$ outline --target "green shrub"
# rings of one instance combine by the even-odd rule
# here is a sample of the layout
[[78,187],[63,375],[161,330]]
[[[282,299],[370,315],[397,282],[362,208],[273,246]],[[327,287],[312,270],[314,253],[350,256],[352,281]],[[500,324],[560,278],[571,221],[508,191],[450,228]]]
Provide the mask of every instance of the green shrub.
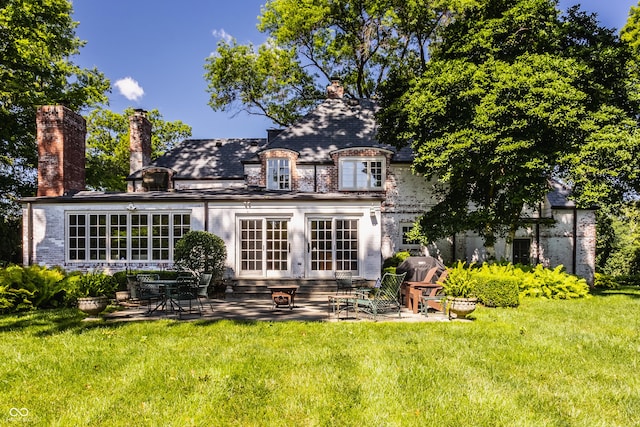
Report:
[[448,270],[448,275],[443,284],[443,290],[446,295],[453,297],[465,298],[476,297],[475,287],[476,283],[476,280],[472,271],[473,264],[467,267],[465,262],[459,260],[455,267]]
[[211,233],[204,231],[190,231],[183,236],[176,244],[174,255],[175,263],[177,267],[194,273],[199,276],[205,272],[213,273],[214,279],[222,278],[225,270],[225,263],[227,256],[226,247],[224,241],[219,237]]
[[513,275],[505,274],[496,274],[479,271],[473,275],[476,281],[475,288],[475,293],[481,303],[490,307],[517,307],[519,304],[519,286],[521,279]]
[[618,289],[620,286],[615,277],[611,275],[599,273],[595,273],[594,278],[594,287],[601,289]]
[[67,292],[75,298],[106,296],[112,296],[118,286],[116,279],[112,276],[101,272],[89,272],[85,274],[74,272],[67,277],[66,283],[68,287]]
[[523,276],[523,280],[520,286],[521,295],[525,296],[540,297],[554,299],[567,299],[585,297],[590,296],[588,284],[585,279],[566,273],[562,264],[554,269],[544,268],[541,264],[533,269],[531,273]]
[[127,286],[127,274],[131,274],[126,271],[120,271],[113,274],[113,277],[117,284],[117,286],[116,290],[119,291],[125,291],[128,289]]
[[59,268],[48,269],[37,265],[26,267],[11,265],[0,270],[0,312],[12,312],[28,310],[36,308],[48,308],[64,306],[66,302],[66,293],[63,281],[66,272]]
[[385,269],[389,267],[396,267],[399,265],[409,257],[412,255],[408,252],[406,251],[402,251],[396,253],[391,257],[384,260],[383,263],[383,271],[387,271]]
[[394,266],[391,266],[383,268],[383,270],[382,274],[388,273],[392,274],[396,274],[397,268]]

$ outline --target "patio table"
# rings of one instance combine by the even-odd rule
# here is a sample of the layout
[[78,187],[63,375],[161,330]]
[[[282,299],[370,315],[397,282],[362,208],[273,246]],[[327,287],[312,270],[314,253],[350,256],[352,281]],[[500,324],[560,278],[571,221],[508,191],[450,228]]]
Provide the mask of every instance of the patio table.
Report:
[[184,311],[178,302],[173,297],[173,296],[178,288],[178,280],[174,279],[161,279],[157,280],[147,280],[143,282],[146,284],[157,285],[159,288],[161,297],[156,306],[147,313],[152,313],[161,308],[165,313],[169,305],[173,311],[176,307],[178,311]]
[[333,315],[340,319],[340,312],[345,312],[345,319],[349,318],[349,308],[353,308],[355,314],[357,312],[357,298],[353,296],[347,295],[329,295],[328,300],[329,316]]

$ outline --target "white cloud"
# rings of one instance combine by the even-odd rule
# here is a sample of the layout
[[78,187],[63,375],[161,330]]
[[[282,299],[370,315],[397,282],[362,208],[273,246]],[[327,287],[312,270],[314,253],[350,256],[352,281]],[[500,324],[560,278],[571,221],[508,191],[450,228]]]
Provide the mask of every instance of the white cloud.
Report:
[[230,34],[229,34],[223,29],[219,29],[221,30],[214,29],[212,32],[213,36],[224,40],[228,43],[230,43],[233,38]]
[[125,78],[117,80],[114,85],[125,98],[132,101],[137,101],[144,95],[144,91],[137,81],[130,77],[125,77]]

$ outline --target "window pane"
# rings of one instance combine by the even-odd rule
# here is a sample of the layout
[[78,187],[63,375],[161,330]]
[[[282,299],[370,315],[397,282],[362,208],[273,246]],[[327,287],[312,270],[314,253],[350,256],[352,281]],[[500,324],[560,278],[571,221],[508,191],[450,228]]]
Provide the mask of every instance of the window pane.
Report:
[[271,190],[290,190],[290,165],[288,159],[267,159],[267,169],[266,174],[267,188]]

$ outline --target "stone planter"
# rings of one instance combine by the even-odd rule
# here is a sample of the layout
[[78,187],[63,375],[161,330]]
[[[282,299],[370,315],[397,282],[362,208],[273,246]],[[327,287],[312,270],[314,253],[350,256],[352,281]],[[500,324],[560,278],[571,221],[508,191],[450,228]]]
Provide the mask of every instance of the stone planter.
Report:
[[118,303],[122,303],[128,301],[131,297],[131,295],[129,291],[117,291],[115,294],[116,300]]
[[448,308],[449,312],[449,316],[451,317],[451,313],[455,314],[457,319],[464,319],[465,317],[476,309],[477,302],[477,298],[471,298],[449,297],[447,301]]
[[78,298],[78,309],[92,316],[96,315],[104,310],[107,306],[109,301],[107,297],[103,296],[98,297],[94,297]]

